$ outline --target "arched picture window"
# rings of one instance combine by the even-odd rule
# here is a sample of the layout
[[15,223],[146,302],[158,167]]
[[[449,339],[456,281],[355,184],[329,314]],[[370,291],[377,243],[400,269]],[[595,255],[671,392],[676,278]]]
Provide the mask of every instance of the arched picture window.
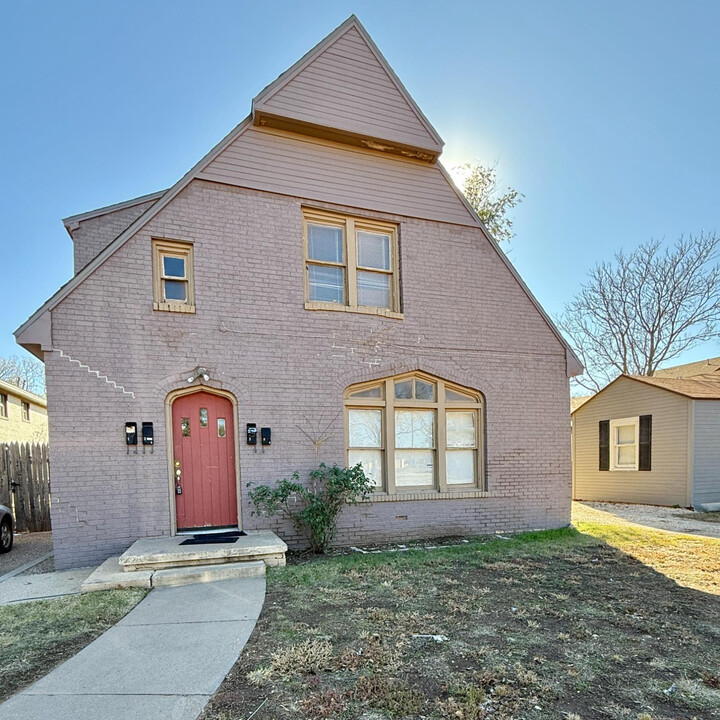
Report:
[[480,393],[423,373],[413,373],[348,387],[345,393],[347,459],[348,467],[361,463],[366,474],[373,480],[378,492],[393,494],[405,492],[484,489],[483,458],[483,401]]

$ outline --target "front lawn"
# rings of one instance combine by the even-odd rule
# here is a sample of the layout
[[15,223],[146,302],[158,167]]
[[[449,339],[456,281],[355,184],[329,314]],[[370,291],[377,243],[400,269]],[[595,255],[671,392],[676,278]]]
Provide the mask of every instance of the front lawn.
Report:
[[[118,590],[0,606],[0,702],[41,677],[65,660],[72,656],[114,624],[132,609],[147,593],[143,590]],[[48,718],[53,714],[48,708]]]
[[[717,580],[708,575],[719,570],[720,540],[659,538],[639,526],[587,524],[574,529],[525,534],[509,540],[495,539],[430,550],[321,558],[269,571],[266,605],[252,638],[204,714],[204,720],[283,720],[294,718],[336,718],[340,719],[425,718],[455,720],[563,719],[685,720],[720,717],[720,601]],[[672,572],[675,580],[706,591],[681,586],[658,570]],[[698,556],[702,572],[693,567]]]

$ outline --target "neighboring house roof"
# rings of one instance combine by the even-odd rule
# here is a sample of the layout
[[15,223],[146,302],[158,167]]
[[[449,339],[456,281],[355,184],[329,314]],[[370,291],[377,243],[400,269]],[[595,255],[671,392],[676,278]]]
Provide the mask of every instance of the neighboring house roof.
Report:
[[579,396],[571,397],[570,400],[571,409],[571,413],[573,412],[588,401],[595,396],[591,395],[586,396]]
[[699,361],[675,366],[655,371],[654,377],[671,377],[684,378],[716,372],[720,374],[720,356]]
[[640,376],[627,376],[637,381],[694,399],[720,399],[720,374],[704,374],[686,378],[674,377]]
[[596,394],[587,398],[584,402],[575,407],[571,405],[571,415],[602,394],[620,380],[627,379],[692,399],[720,400],[720,373],[714,374],[697,375],[689,378],[680,378],[634,375],[623,374],[611,382]]
[[[15,332],[16,341],[42,360],[43,353],[52,350],[51,329],[51,311],[128,240],[157,215],[195,178],[206,168],[246,130],[254,124],[256,118],[252,113],[237,126],[177,182],[167,190],[139,217],[47,301],[24,323]],[[253,113],[257,107],[261,109],[304,69],[331,46],[338,38],[351,31],[356,32],[369,49],[425,128],[432,141],[438,143],[438,153],[442,146],[442,141],[397,78],[357,18],[352,15],[284,74],[263,90],[253,101]],[[568,377],[581,374],[583,370],[582,365],[562,335],[522,279],[506,255],[499,247],[463,194],[456,186],[443,166],[438,162],[437,166],[456,195],[467,210],[473,224],[481,229],[500,258],[565,349],[566,373]]]
[[1,380],[0,381],[0,392],[18,397],[31,403],[46,408],[47,406],[47,402],[45,398],[23,389],[11,383]]

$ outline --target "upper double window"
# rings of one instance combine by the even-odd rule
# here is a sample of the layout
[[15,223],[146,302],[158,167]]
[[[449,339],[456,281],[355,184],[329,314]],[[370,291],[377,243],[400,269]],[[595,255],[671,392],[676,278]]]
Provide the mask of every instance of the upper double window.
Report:
[[392,224],[304,209],[303,216],[306,274],[306,308],[314,309],[348,310],[393,316],[400,313],[398,265],[397,227]]

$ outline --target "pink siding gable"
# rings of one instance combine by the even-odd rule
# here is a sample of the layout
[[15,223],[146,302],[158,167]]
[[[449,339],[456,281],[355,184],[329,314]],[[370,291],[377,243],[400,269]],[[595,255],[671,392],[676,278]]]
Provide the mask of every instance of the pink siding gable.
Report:
[[227,184],[340,204],[353,207],[477,227],[477,222],[448,182],[438,165],[412,161],[283,132],[249,127],[199,174],[198,178]]
[[255,99],[254,110],[296,120],[425,149],[438,153],[442,148],[442,142],[426,120],[410,103],[395,78],[391,76],[355,25],[351,25],[346,31],[291,79],[275,89],[272,85]]

